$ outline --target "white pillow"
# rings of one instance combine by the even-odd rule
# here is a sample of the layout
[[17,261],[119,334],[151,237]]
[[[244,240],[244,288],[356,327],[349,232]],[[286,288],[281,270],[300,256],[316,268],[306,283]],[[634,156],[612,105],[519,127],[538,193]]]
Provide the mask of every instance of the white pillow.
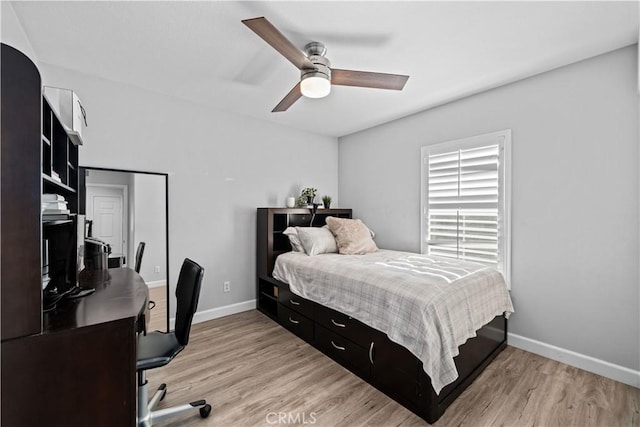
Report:
[[283,234],[287,236],[291,245],[293,251],[296,252],[305,252],[305,251],[301,243],[299,238],[298,233],[295,227],[289,227],[284,230]]
[[334,237],[330,230],[326,227],[296,227],[299,239],[305,252],[310,256],[326,253],[335,253],[339,251]]

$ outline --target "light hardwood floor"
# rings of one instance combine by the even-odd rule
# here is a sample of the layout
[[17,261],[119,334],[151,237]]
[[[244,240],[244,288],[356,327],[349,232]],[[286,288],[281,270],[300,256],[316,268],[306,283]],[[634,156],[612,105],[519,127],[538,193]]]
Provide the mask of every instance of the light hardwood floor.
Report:
[[[393,426],[428,425],[425,421],[392,400],[262,314],[254,310],[194,325],[189,344],[183,352],[167,366],[148,372],[151,393],[162,382],[167,382],[168,392],[160,408],[204,398],[214,406],[209,419],[201,419],[196,411],[161,424],[165,426],[266,426],[281,425],[352,426]],[[434,426],[640,426],[640,390],[512,347],[507,347],[496,359],[448,409]],[[278,423],[278,413],[283,413],[284,418]]]
[[167,305],[166,286],[162,286],[158,287],[153,287],[149,288],[149,300],[156,303],[155,307],[150,312],[150,319],[147,328],[148,331],[153,331],[157,330],[162,331],[167,331],[167,313],[166,309]]

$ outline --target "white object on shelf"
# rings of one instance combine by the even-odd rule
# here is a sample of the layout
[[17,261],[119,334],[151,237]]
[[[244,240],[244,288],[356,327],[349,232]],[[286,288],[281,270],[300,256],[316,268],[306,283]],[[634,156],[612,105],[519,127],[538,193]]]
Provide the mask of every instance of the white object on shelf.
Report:
[[76,145],[83,145],[83,140],[82,133],[87,124],[86,121],[86,113],[77,95],[72,90],[48,86],[44,86],[44,94],[53,110],[54,110],[72,141]]
[[286,207],[291,208],[295,207],[295,197],[288,197],[286,200]]
[[51,202],[64,202],[65,200],[64,196],[58,194],[52,193],[46,193],[41,196],[42,203]]

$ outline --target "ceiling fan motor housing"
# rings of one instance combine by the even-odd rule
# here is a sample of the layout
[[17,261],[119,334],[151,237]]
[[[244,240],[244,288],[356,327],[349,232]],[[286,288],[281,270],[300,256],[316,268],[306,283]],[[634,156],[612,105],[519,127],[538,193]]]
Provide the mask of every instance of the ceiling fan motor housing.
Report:
[[324,44],[320,42],[311,42],[306,45],[304,49],[307,54],[308,60],[316,67],[313,69],[301,69],[301,80],[311,77],[322,77],[330,81],[331,77],[330,61],[324,56],[326,53],[326,48]]
[[301,69],[301,80],[311,77],[321,77],[325,78],[330,81],[331,77],[330,63],[328,59],[324,57],[320,56],[310,56],[309,59],[314,65],[316,67],[313,69]]

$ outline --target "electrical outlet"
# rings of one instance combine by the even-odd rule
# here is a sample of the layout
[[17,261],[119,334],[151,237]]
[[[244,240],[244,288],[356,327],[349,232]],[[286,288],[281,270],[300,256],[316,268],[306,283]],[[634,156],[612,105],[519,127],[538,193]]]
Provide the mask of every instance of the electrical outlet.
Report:
[[160,273],[160,266],[155,266],[154,271],[156,273]]
[[229,292],[230,290],[230,281],[224,281],[223,286],[223,292]]

